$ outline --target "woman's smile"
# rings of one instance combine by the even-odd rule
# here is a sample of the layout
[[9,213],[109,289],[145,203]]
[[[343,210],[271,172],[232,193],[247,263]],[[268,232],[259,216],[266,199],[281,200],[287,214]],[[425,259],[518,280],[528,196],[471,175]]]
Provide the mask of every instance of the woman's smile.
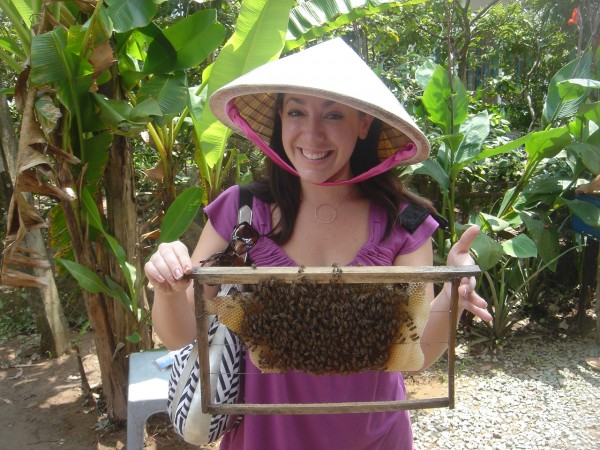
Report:
[[335,181],[351,178],[350,159],[353,153],[358,139],[365,139],[373,118],[353,108],[333,101],[311,96],[295,94],[285,94],[280,112],[282,127],[282,141],[287,157],[303,180],[319,184],[328,181]]
[[331,154],[331,152],[330,151],[320,152],[312,152],[301,148],[300,150],[302,153],[307,159],[315,161],[316,160],[321,160],[326,158],[327,156]]

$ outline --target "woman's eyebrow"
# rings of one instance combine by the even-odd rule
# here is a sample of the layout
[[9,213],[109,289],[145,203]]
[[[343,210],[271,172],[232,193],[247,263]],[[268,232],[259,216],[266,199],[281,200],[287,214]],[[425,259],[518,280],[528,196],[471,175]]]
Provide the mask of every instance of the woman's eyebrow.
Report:
[[[294,102],[304,106],[307,102],[303,99],[298,97],[293,97],[289,97],[288,96],[284,102],[284,105],[290,102]],[[329,107],[336,104],[337,103],[336,101],[324,99],[322,105],[322,107]]]

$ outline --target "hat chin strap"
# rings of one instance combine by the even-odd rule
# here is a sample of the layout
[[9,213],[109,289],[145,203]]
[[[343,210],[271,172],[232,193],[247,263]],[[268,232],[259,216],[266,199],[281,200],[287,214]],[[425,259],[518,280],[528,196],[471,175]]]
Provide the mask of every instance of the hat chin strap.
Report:
[[[226,113],[233,123],[238,126],[243,133],[274,162],[283,169],[299,177],[298,171],[287,163],[253,130],[245,119],[240,114],[232,99],[228,103],[226,107]],[[399,149],[391,156],[382,161],[381,163],[367,171],[362,173],[357,176],[347,180],[320,183],[320,185],[327,186],[334,186],[350,184],[361,182],[387,171],[400,164],[404,161],[414,156],[417,151],[416,145],[411,142]]]

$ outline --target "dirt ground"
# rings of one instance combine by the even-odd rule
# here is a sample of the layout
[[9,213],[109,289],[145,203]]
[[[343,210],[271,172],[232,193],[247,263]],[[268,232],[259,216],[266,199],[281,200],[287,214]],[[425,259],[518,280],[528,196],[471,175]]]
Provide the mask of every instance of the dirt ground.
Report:
[[[56,359],[48,359],[34,353],[35,345],[33,336],[15,338],[5,344],[0,344],[0,426],[0,448],[42,450],[52,449],[79,450],[93,449],[102,450],[126,448],[126,427],[115,428],[97,411],[101,410],[82,397],[81,378],[75,353],[69,354]],[[181,450],[198,448],[186,444],[173,432],[165,415],[154,415],[147,423],[147,436],[145,448],[151,450],[166,449]],[[80,344],[80,351],[88,382],[93,391],[100,385],[100,373],[94,348],[92,333],[83,335]]]
[[[117,429],[98,413],[99,408],[85,400],[82,395],[81,378],[75,352],[56,359],[47,359],[35,353],[35,336],[23,336],[0,345],[0,425],[0,448],[40,450],[56,449],[71,450],[102,450],[126,448],[126,429],[122,427]],[[166,449],[173,450],[199,449],[182,441],[174,432],[165,415],[160,414],[151,417],[147,424],[147,436],[144,448],[150,450]],[[100,385],[100,374],[93,344],[93,335],[89,333],[82,336],[80,343],[80,352],[88,381],[92,390]],[[412,378],[406,382],[412,399],[421,396],[442,397],[447,395],[447,388],[442,379],[428,379]],[[206,448],[217,449],[215,445]]]

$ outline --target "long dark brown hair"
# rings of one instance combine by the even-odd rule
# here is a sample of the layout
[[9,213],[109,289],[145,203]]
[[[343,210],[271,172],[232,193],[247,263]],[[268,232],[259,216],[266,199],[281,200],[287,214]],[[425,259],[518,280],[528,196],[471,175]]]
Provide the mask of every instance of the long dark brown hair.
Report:
[[[292,235],[301,200],[301,186],[299,177],[278,166],[269,159],[266,166],[266,179],[254,182],[250,185],[251,193],[267,204],[276,204],[280,211],[280,220],[274,226],[269,237],[279,245],[285,244]],[[365,197],[385,209],[387,216],[386,237],[390,233],[396,221],[400,206],[407,201],[415,203],[435,212],[431,202],[409,191],[393,171],[388,171],[356,184]],[[366,138],[358,139],[350,161],[351,172],[356,176],[376,166],[380,163],[376,153],[377,144],[381,127],[381,120],[374,118]],[[272,137],[271,135],[270,146],[285,162],[291,166],[283,147],[281,118],[278,111],[275,115]],[[275,105],[278,110],[283,98],[281,93]]]

